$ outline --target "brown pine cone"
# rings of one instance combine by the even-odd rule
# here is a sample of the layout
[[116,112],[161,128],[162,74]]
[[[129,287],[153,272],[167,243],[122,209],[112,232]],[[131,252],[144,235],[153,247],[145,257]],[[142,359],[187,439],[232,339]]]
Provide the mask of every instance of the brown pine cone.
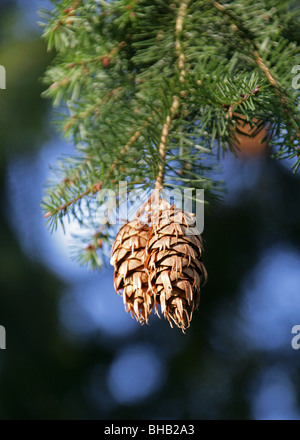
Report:
[[147,258],[145,264],[149,277],[149,284],[154,296],[155,310],[160,303],[162,313],[172,327],[172,321],[184,331],[190,324],[194,310],[198,308],[200,297],[200,287],[202,280],[206,280],[207,273],[202,261],[203,246],[202,239],[198,231],[194,227],[194,215],[183,211],[175,207],[175,205],[170,206],[166,201],[162,200],[152,216],[152,225],[149,231],[149,238],[146,249]]
[[125,309],[142,324],[147,321],[153,307],[153,296],[148,287],[148,276],[144,267],[145,257],[145,248],[148,236],[149,227],[141,222],[138,218],[132,221],[127,223],[119,230],[112,248],[112,252],[111,263],[114,267],[115,271],[114,278],[114,285],[116,290],[123,298]]

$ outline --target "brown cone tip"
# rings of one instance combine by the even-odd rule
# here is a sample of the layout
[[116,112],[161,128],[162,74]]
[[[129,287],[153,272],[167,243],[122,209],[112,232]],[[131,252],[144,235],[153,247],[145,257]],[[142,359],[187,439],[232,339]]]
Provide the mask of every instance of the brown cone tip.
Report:
[[171,325],[175,324],[184,332],[190,325],[194,310],[198,309],[200,298],[200,286],[207,278],[207,273],[202,260],[203,250],[203,244],[201,236],[195,228],[195,221],[194,214],[186,212],[171,205],[165,200],[160,200],[159,203],[151,213],[151,221],[150,226],[143,224],[138,217],[124,225],[118,233],[112,248],[111,262],[115,270],[114,283],[116,291],[123,296],[125,309],[142,324],[147,323],[153,307],[158,315],[157,305],[160,305],[161,312]]

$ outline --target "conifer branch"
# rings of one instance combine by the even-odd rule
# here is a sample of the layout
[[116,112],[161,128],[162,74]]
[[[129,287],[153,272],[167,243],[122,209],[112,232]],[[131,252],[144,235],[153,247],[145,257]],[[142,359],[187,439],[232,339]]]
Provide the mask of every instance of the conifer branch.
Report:
[[[166,152],[166,145],[170,130],[172,120],[180,104],[180,100],[178,96],[174,95],[169,115],[167,117],[163,126],[160,142],[159,149],[159,157],[160,161],[159,164],[158,173],[155,184],[155,190],[159,192],[163,189],[164,172],[165,168]],[[178,62],[178,67],[180,74],[179,80],[181,84],[184,82],[185,72],[185,56],[183,50],[181,38],[184,20],[186,16],[189,0],[183,0],[180,5],[176,22],[175,29],[175,46]]]
[[270,70],[266,65],[261,57],[254,41],[250,37],[249,33],[243,30],[243,26],[239,24],[238,19],[234,17],[234,15],[223,5],[213,0],[213,5],[221,12],[228,16],[233,23],[233,29],[240,33],[245,37],[245,41],[252,46],[252,51],[255,60],[257,64],[263,72],[267,78],[270,84],[280,93],[280,87],[278,83],[272,74]]
[[[44,218],[48,218],[60,212],[66,213],[67,209],[72,205],[76,204],[80,200],[89,195],[93,195],[100,191],[102,187],[103,182],[97,182],[91,186],[85,191],[73,199],[62,205],[56,208],[56,210],[47,212],[44,216]],[[120,157],[124,156],[133,143],[135,143],[141,134],[141,128],[135,132],[121,151],[120,153]],[[108,179],[119,164],[120,158],[119,158],[114,161],[109,169],[105,179]],[[64,179],[64,183],[66,183],[65,181]]]
[[[128,142],[121,151],[120,153],[120,157],[122,157],[126,154],[129,149],[138,139],[141,135],[142,134],[141,129],[138,129],[132,136],[129,140]],[[106,177],[107,178],[109,178],[115,169],[118,165],[120,161],[120,158],[117,158],[112,164],[110,168]],[[144,124],[147,125],[147,122]],[[152,119],[150,118],[149,118],[150,120]]]
[[99,182],[94,184],[90,187],[84,192],[80,194],[75,198],[56,208],[55,210],[51,212],[51,211],[47,212],[44,216],[44,218],[48,218],[60,212],[66,213],[68,208],[72,205],[76,204],[77,202],[88,195],[97,193],[101,188],[103,183]]
[[[266,65],[261,56],[255,43],[254,39],[250,38],[249,33],[244,31],[241,26],[238,25],[238,20],[225,6],[221,4],[216,1],[213,1],[213,5],[221,12],[228,16],[233,23],[233,28],[244,36],[244,41],[248,43],[252,48],[252,53],[254,57],[256,63],[260,69],[264,74],[269,82],[275,89],[276,94],[279,96],[281,104],[286,111],[284,113],[284,117],[289,120],[295,122],[294,116],[292,115],[290,110],[291,104],[287,96],[283,93],[279,84],[272,74],[270,70]],[[300,135],[299,131],[295,128],[295,133],[300,143]]]
[[89,59],[84,59],[72,62],[67,64],[66,68],[68,69],[72,69],[76,66],[82,66],[86,68],[87,64],[93,63],[97,63],[102,62],[107,68],[109,64],[111,60],[111,59],[117,55],[119,51],[125,47],[127,43],[125,41],[121,41],[120,43],[109,52],[103,55],[94,57]]
[[232,104],[229,105],[223,104],[223,107],[227,109],[226,117],[230,118],[231,119],[233,115],[234,110],[244,103],[250,98],[258,94],[260,89],[260,87],[259,85],[253,89],[249,92],[241,95],[241,99],[240,99]]
[[[48,225],[53,229],[69,215],[77,219],[88,234],[78,237],[87,247],[81,263],[99,264],[96,257],[103,243],[110,241],[114,229],[110,223],[102,225],[94,221],[97,209],[96,194],[104,183],[118,196],[118,182],[125,179],[130,186],[148,190],[154,185],[153,198],[163,187],[183,189],[189,184],[207,191],[207,199],[215,199],[225,189],[209,175],[214,166],[214,148],[217,144],[224,150],[230,149],[233,129],[238,128],[231,119],[239,112],[248,121],[258,118],[258,127],[267,124],[272,128],[271,146],[277,148],[276,158],[298,158],[294,168],[300,167],[298,106],[300,92],[290,92],[289,68],[300,53],[299,45],[292,43],[286,32],[286,22],[295,15],[295,9],[288,11],[289,1],[281,8],[279,0],[273,9],[268,2],[246,0],[244,9],[240,15],[239,1],[208,0],[204,1],[177,0],[171,3],[158,0],[127,1],[64,0],[55,2],[54,11],[42,13],[48,49],[56,48],[57,56],[45,75],[46,90],[44,96],[52,99],[55,107],[62,104],[62,111],[57,121],[63,133],[72,139],[78,155],[59,162],[55,168],[62,180],[48,189],[43,206]],[[275,38],[274,27],[278,23]],[[256,13],[262,8],[261,16]],[[106,253],[105,245],[101,252]]]
[[266,65],[263,61],[257,49],[256,48],[253,52],[254,57],[257,64],[263,72],[271,85],[275,88],[280,95],[282,95],[280,91],[280,87],[278,83],[272,75],[270,71]]

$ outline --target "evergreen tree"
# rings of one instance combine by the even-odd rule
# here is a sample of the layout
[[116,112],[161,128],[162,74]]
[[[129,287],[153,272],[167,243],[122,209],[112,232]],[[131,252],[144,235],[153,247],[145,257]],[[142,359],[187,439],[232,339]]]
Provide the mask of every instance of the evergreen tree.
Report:
[[53,2],[55,6],[53,12],[41,11],[48,50],[55,49],[58,55],[45,74],[45,82],[49,86],[44,95],[52,99],[54,107],[58,108],[57,122],[64,135],[76,145],[76,154],[59,161],[54,171],[59,178],[48,188],[43,204],[48,224],[52,231],[60,221],[63,226],[65,218],[74,218],[85,228],[84,243],[79,254],[79,261],[96,268],[102,265],[101,253],[107,253],[116,231],[111,223],[99,224],[97,194],[104,188],[114,191],[117,198],[121,198],[119,182],[127,182],[127,190],[139,189],[148,196],[164,189],[182,189],[189,187],[204,189],[207,200],[219,197],[223,187],[214,178],[214,167],[226,152],[237,153],[242,147],[239,141],[240,135],[245,133],[244,124],[249,125],[252,139],[261,134],[261,143],[267,145],[268,152],[276,159],[290,158],[295,173],[300,165],[300,153],[299,91],[293,84],[294,70],[299,58],[299,8],[291,0],[245,0],[242,4],[235,0],[225,3],[209,0],[198,1],[128,0],[103,1],[89,0],[65,0]]

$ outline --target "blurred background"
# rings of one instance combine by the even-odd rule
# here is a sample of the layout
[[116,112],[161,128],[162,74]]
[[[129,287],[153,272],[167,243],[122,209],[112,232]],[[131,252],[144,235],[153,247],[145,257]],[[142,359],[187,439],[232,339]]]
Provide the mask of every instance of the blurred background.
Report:
[[262,155],[242,160],[227,156],[222,165],[227,191],[223,202],[206,211],[204,235],[205,245],[205,262],[210,279],[203,289],[199,311],[195,312],[191,326],[184,335],[178,328],[171,329],[165,319],[151,318],[149,326],[140,326],[124,311],[122,299],[113,290],[113,269],[107,264],[101,272],[91,273],[70,259],[72,224],[65,235],[60,230],[52,236],[45,227],[40,205],[44,183],[51,173],[49,167],[57,157],[72,151],[72,145],[63,142],[53,127],[50,103],[40,97],[43,88],[41,77],[51,59],[40,36],[42,32],[37,25],[37,9],[50,3],[43,0],[0,0],[0,64],[6,67],[6,90],[0,90],[0,322],[6,329],[7,350],[0,350],[0,419],[252,419],[300,419],[300,351],[292,348],[292,327],[300,324],[300,174],[292,176],[289,163],[278,163]]

